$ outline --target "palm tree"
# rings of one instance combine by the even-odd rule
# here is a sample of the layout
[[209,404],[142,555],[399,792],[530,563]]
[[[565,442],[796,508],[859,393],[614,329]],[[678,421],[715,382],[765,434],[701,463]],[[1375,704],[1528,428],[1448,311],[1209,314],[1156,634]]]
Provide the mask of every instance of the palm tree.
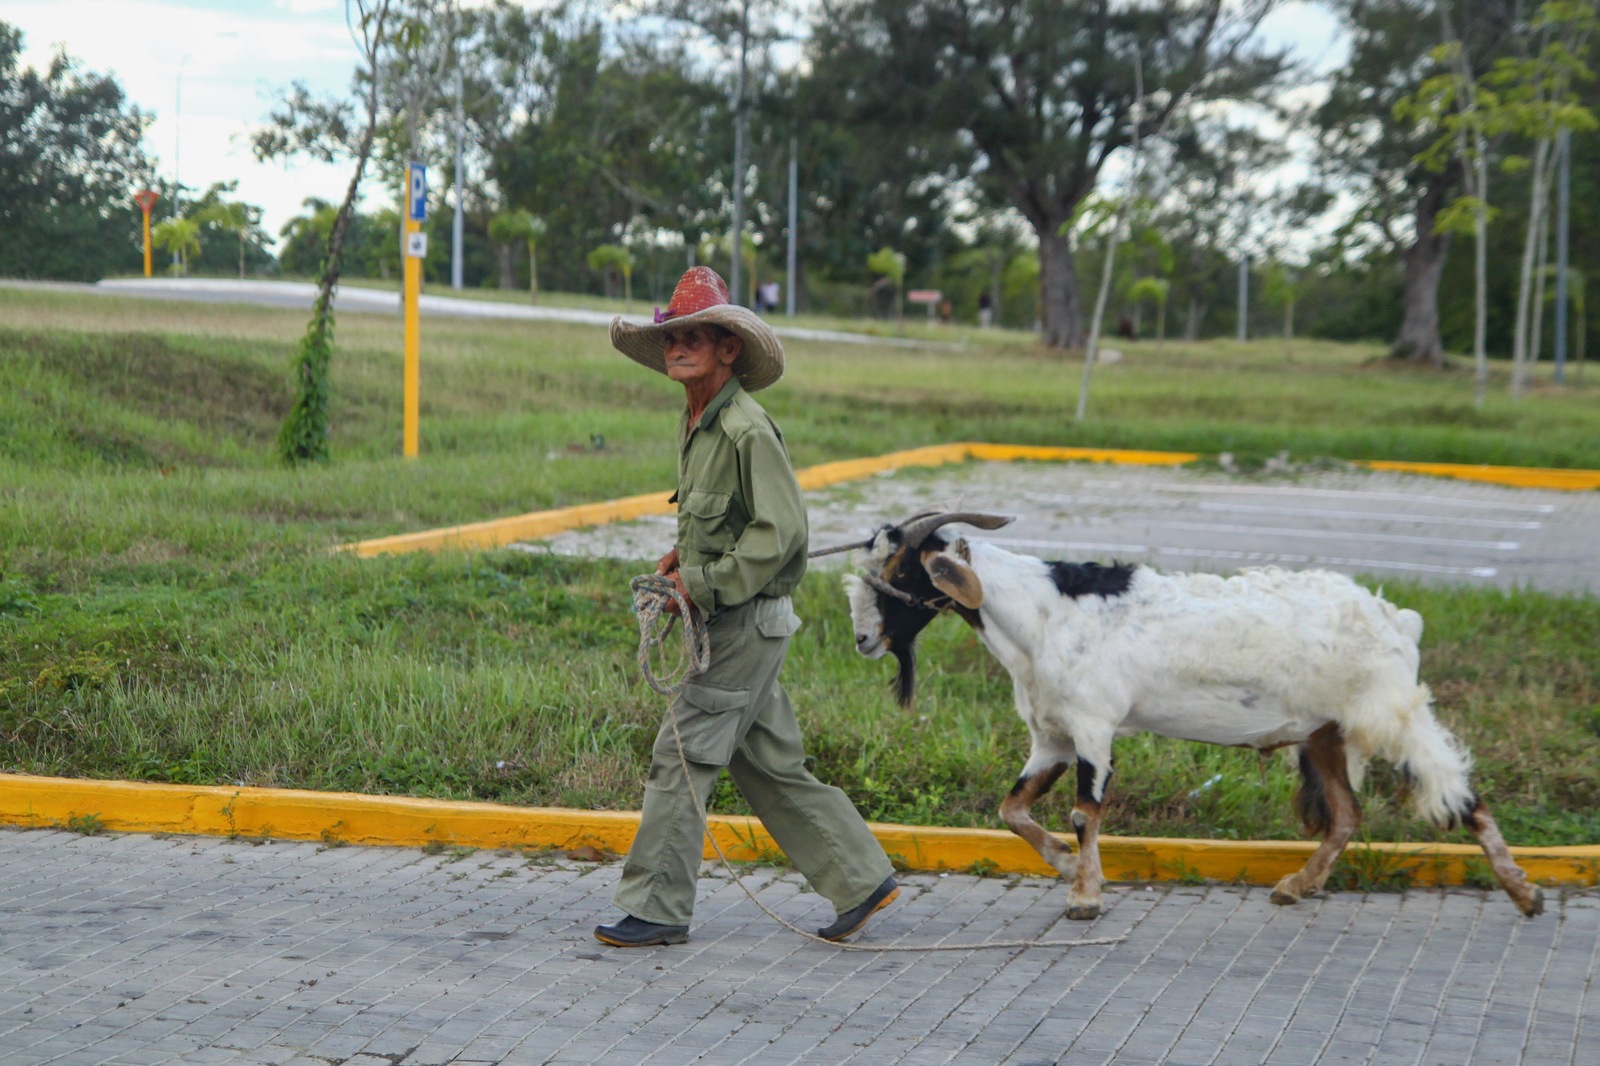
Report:
[[868,269],[873,273],[881,275],[885,281],[892,282],[895,293],[895,311],[897,323],[904,325],[902,293],[906,263],[906,255],[885,246],[869,256],[867,262]]
[[546,230],[546,223],[540,218],[523,209],[516,209],[498,214],[491,219],[489,226],[490,240],[507,247],[517,241],[526,241],[530,264],[530,303],[537,303],[538,293],[536,247]]
[[247,236],[256,223],[255,215],[260,211],[242,202],[218,202],[206,208],[196,216],[198,222],[214,224],[223,231],[237,235],[239,243],[239,276],[242,280],[245,275],[245,248]]
[[200,250],[199,232],[200,226],[196,220],[184,218],[173,218],[160,223],[152,230],[152,240],[154,244],[178,256],[176,267],[180,276],[187,276],[189,257]]
[[632,253],[625,247],[614,244],[604,244],[591,251],[587,258],[588,265],[593,269],[603,273],[611,269],[617,270],[622,276],[624,282],[626,306],[631,309],[631,276],[633,265]]

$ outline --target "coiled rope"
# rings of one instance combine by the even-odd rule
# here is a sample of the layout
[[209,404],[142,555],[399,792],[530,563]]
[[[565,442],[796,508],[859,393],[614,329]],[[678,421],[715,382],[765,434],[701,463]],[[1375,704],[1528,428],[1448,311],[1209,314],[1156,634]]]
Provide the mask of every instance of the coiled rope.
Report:
[[[641,636],[637,661],[646,681],[654,691],[670,698],[676,696],[694,677],[708,669],[711,645],[707,628],[672,579],[656,574],[638,575],[629,582]],[[1124,942],[1125,936],[1060,940],[998,940],[964,944],[908,945],[860,945],[830,941],[798,927],[765,905],[742,880],[710,829],[705,808],[697,807],[702,832],[731,878],[754,905],[780,925],[806,939],[848,951],[869,952],[916,952],[1095,946]],[[674,622],[681,618],[683,635],[677,664],[662,677],[656,673],[656,662],[671,633]],[[674,711],[669,706],[667,713],[686,783],[691,777]],[[677,605],[677,615],[668,612],[668,604]]]

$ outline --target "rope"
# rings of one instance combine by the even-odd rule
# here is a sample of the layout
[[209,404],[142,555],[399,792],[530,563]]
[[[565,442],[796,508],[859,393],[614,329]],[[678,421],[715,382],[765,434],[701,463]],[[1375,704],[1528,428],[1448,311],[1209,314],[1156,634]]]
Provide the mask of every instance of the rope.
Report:
[[[647,683],[655,692],[668,697],[676,696],[692,677],[704,672],[709,667],[710,647],[708,629],[693,613],[692,606],[672,580],[659,574],[635,576],[629,583],[641,636],[637,662]],[[667,675],[668,681],[660,681],[654,667],[658,650],[665,644],[678,617],[684,620],[683,637],[678,662]],[[675,615],[667,612],[668,604],[676,604],[679,612]],[[676,733],[676,719],[673,715],[673,726]]]
[[[662,696],[675,697],[694,677],[708,669],[710,654],[709,631],[672,580],[660,575],[638,575],[629,582],[641,634],[638,662],[648,685]],[[970,951],[980,949],[1016,949],[1040,947],[1072,947],[1109,945],[1125,941],[1125,936],[1060,940],[996,940],[964,944],[910,945],[861,945],[829,941],[791,923],[764,904],[742,880],[710,829],[705,808],[699,807],[699,819],[702,832],[731,878],[755,906],[783,927],[804,938],[847,951],[884,953],[891,952]],[[658,650],[666,643],[677,618],[683,619],[683,635],[678,663],[661,681],[654,668]],[[691,777],[675,714],[669,706],[667,714],[686,782]],[[680,608],[677,617],[667,611],[667,604],[674,603]]]

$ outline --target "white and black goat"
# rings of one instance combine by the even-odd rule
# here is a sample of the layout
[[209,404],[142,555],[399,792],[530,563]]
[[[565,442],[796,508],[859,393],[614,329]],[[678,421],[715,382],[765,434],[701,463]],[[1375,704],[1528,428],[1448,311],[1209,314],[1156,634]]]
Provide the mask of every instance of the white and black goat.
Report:
[[[1248,569],[1230,576],[1161,573],[1143,566],[1048,562],[977,539],[950,539],[939,529],[956,521],[994,530],[1012,519],[987,514],[930,512],[879,530],[865,545],[867,575],[845,577],[858,651],[872,659],[890,653],[898,660],[897,696],[908,705],[915,687],[915,641],[922,630],[945,609],[961,615],[1012,676],[1016,708],[1031,733],[1031,753],[1015,786],[1000,806],[1003,820],[1072,884],[1067,915],[1076,920],[1099,915],[1103,876],[1096,843],[1116,736],[1139,732],[1265,751],[1298,744],[1302,786],[1295,805],[1308,830],[1323,841],[1302,869],[1279,880],[1271,900],[1286,905],[1318,892],[1358,824],[1360,812],[1352,783],[1373,755],[1392,762],[1410,779],[1416,812],[1440,827],[1467,826],[1487,854],[1494,876],[1524,915],[1542,913],[1542,893],[1515,863],[1486,805],[1468,785],[1469,755],[1432,714],[1429,689],[1417,680],[1422,619],[1333,572]],[[1031,806],[1075,763],[1078,793],[1071,817],[1079,845],[1077,857],[1032,819]]]

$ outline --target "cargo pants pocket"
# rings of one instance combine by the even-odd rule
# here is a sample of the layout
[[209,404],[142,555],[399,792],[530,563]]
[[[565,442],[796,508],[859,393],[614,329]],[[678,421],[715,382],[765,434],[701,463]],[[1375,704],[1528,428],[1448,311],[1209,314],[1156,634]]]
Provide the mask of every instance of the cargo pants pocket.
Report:
[[[740,712],[749,705],[749,689],[728,689],[692,682],[685,686],[668,712],[676,717],[684,757],[691,762],[708,766],[724,767],[730,761],[738,741]],[[659,732],[654,747],[654,754],[675,759],[677,755],[677,740],[668,721]]]

